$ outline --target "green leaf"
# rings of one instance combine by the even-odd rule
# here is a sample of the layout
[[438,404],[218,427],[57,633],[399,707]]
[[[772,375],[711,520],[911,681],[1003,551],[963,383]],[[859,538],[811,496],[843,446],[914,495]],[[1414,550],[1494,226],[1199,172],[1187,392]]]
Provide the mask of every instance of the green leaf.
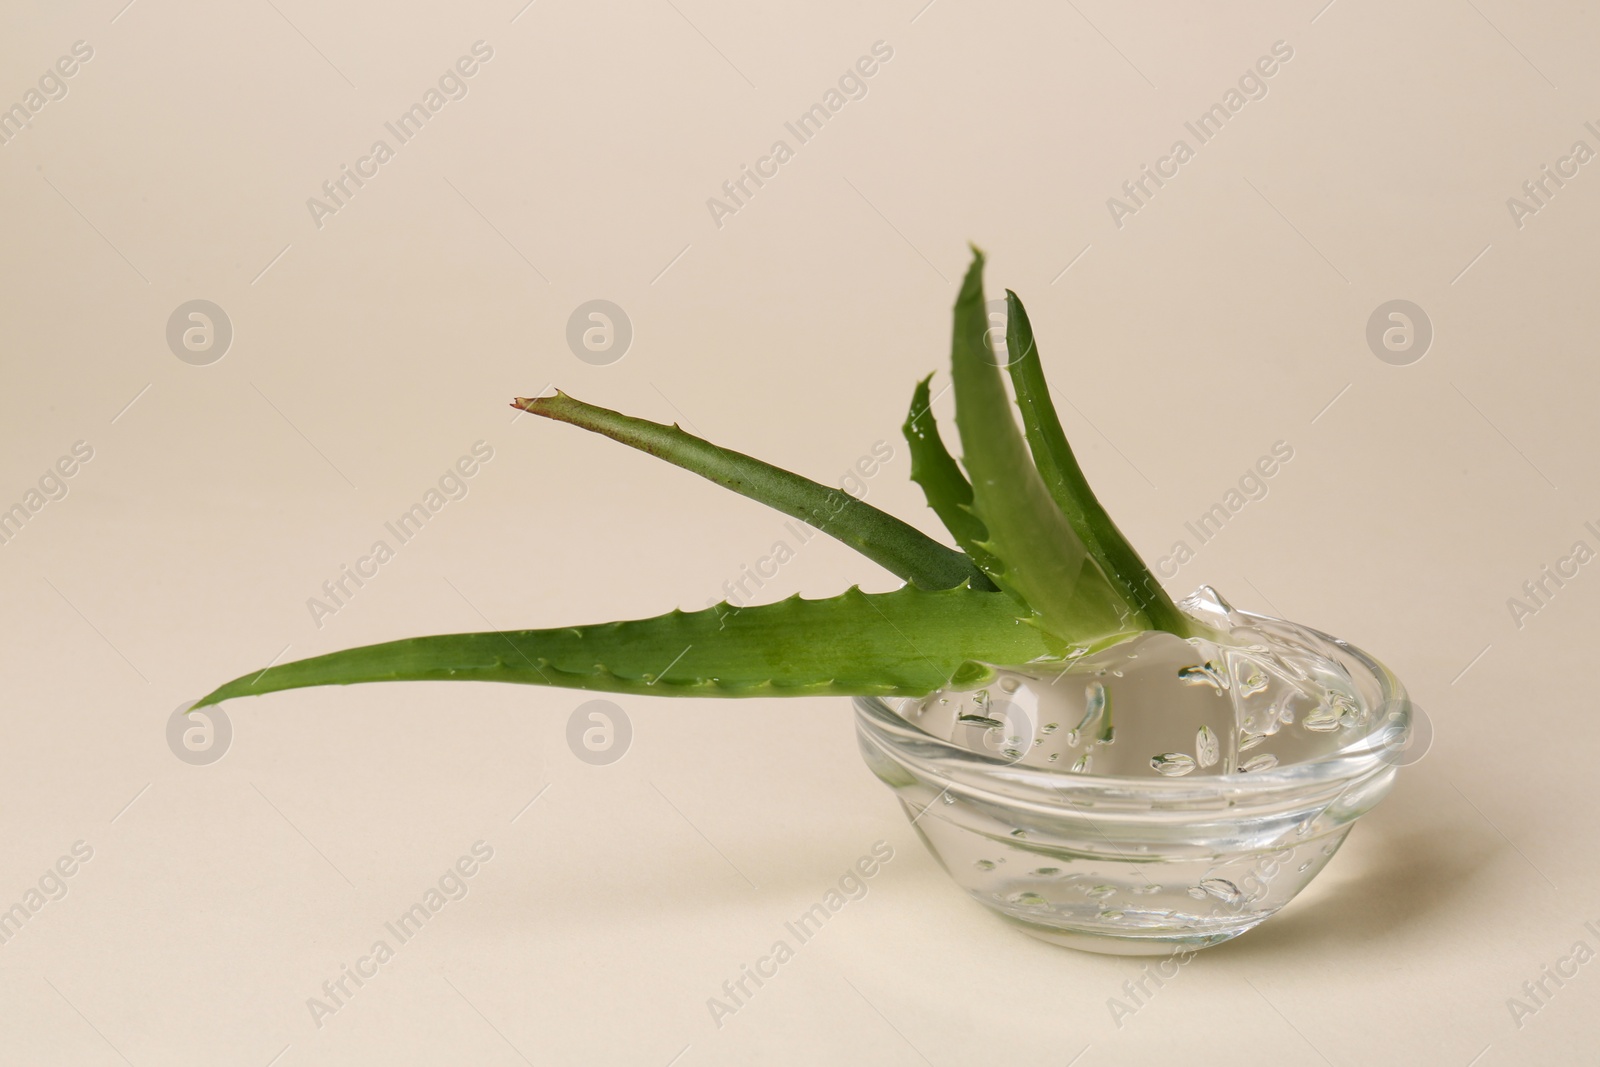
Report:
[[[931,374],[916,385],[907,418],[902,429],[909,446],[911,461],[911,477],[922,489],[928,503],[963,550],[985,571],[997,569],[997,563],[982,546],[988,535],[984,525],[971,510],[973,496],[970,483],[944,445],[931,407],[930,392]],[[984,586],[990,589],[997,588],[984,575]]]
[[959,433],[973,492],[973,511],[989,532],[986,549],[1003,567],[988,574],[1003,590],[1012,591],[1034,610],[1037,624],[1062,640],[1077,643],[1144,628],[1142,614],[1114,590],[1046,489],[1016,422],[1001,372],[986,336],[988,325],[982,282],[983,254],[974,247],[974,258],[955,305],[952,362]]
[[810,524],[870,558],[903,579],[925,589],[948,589],[969,581],[980,584],[983,575],[965,555],[935,541],[908,524],[843,492],[692,435],[678,428],[628,416],[579,401],[558,391],[553,397],[517,398],[513,405],[531,413],[582,427],[674,464]]
[[1016,293],[1007,289],[1007,346],[1009,371],[1030,449],[1045,487],[1105,575],[1124,599],[1136,606],[1152,627],[1187,637],[1192,623],[1181,613],[1101,505],[1078,465],[1051,399],[1028,315]]
[[308,686],[415,680],[494,681],[644,695],[727,697],[834,695],[920,696],[934,691],[959,672],[964,680],[977,680],[988,673],[983,664],[1017,665],[1060,656],[1064,648],[1017,618],[1010,597],[965,586],[931,592],[908,585],[892,592],[867,594],[854,587],[839,596],[821,600],[790,599],[742,609],[724,605],[693,612],[676,611],[649,619],[550,629],[429,636],[361,647],[271,667],[227,683],[194,705],[198,708],[232,698]]

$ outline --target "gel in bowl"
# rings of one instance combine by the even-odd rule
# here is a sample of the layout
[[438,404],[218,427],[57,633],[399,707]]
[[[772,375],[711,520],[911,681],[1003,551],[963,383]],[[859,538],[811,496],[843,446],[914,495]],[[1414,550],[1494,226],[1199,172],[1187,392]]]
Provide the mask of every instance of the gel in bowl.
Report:
[[1345,642],[1296,624],[1235,609],[1204,586],[1180,606],[1222,636],[1221,642],[1148,632],[1061,667],[1000,669],[972,688],[942,690],[925,698],[855,699],[859,744],[868,765],[895,793],[923,842],[962,890],[1009,922],[1056,944],[1114,955],[1153,955],[1206,947],[1237,937],[1283,908],[1327,864],[1358,820],[1389,792],[1410,735],[1413,709],[1401,684],[1384,665]]

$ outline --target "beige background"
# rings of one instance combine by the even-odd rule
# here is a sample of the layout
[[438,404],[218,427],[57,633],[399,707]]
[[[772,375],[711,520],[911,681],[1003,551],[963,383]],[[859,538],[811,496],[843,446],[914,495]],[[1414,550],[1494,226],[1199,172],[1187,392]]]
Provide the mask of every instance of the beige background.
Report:
[[[1591,163],[1519,230],[1505,202],[1600,121],[1600,14],[1570,2],[1153,4],[736,4],[716,1],[423,5],[17,1],[0,27],[0,102],[18,101],[80,39],[95,55],[0,153],[6,231],[0,261],[0,505],[9,506],[80,439],[95,455],[0,554],[5,693],[0,751],[0,907],[10,906],[80,839],[94,856],[0,953],[0,1062],[7,1064],[875,1063],[1540,1064],[1592,1062],[1600,963],[1589,964],[1519,1029],[1506,1004],[1600,920],[1592,669],[1600,579],[1589,566],[1519,630],[1505,602],[1598,522],[1593,302],[1600,177]],[[272,660],[417,633],[592,621],[702,605],[784,533],[777,515],[569,427],[516,419],[505,402],[555,383],[583,398],[688,427],[831,482],[882,438],[896,447],[868,498],[932,531],[897,434],[914,379],[946,361],[948,310],[970,238],[991,252],[990,282],[1026,299],[1084,466],[1126,532],[1154,560],[1279,439],[1295,459],[1168,583],[1177,594],[1209,581],[1234,600],[1345,636],[1390,662],[1432,716],[1437,742],[1313,887],[1267,927],[1203,955],[1120,1028],[1106,1006],[1140,965],[1047,947],[1002,926],[950,886],[857,756],[846,702],[622,701],[635,735],[620,763],[585,766],[564,742],[579,694],[512,687],[375,686],[235,703],[226,757],[191,767],[167,749],[168,715],[219,681]],[[854,903],[719,1030],[705,1003],[880,838],[897,856]],[[479,439],[495,457],[413,543],[319,630],[305,603]],[[319,1030],[305,1003],[477,840],[495,853],[454,901]],[[1281,39],[1295,51],[1256,99],[1119,230],[1105,202]],[[738,214],[715,227],[705,203],[880,39],[895,56]],[[479,39],[494,58],[320,230],[305,205]],[[772,597],[893,581],[819,537],[767,587]],[[567,316],[593,297],[625,307],[636,337],[620,363],[590,367],[567,350]],[[1368,314],[1395,297],[1420,303],[1437,333],[1420,363],[1386,365],[1363,339]],[[166,347],[167,316],[195,297],[224,307],[236,336],[219,363],[192,367]]]

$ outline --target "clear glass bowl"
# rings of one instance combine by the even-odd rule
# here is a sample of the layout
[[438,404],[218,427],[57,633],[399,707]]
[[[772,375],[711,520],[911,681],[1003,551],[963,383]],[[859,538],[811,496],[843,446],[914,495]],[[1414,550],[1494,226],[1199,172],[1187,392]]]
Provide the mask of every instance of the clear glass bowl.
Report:
[[[1389,792],[1412,726],[1412,706],[1395,675],[1361,650],[1307,627],[1235,610],[1206,588],[1182,606],[1255,652],[1234,656],[1237,646],[1154,635],[1167,643],[1114,661],[1084,662],[1046,674],[1004,670],[980,687],[914,700],[856,699],[858,739],[869,768],[895,791],[918,834],[953,879],[977,901],[1031,934],[1062,945],[1111,954],[1152,955],[1219,944],[1255,927],[1285,905],[1327,864],[1357,820]],[[1208,723],[1189,753],[1169,753],[1151,730],[1175,719],[1192,740],[1194,666],[1172,672],[1173,657],[1188,653],[1214,677]],[[1284,675],[1284,692],[1264,715],[1259,700],[1272,696],[1258,663],[1271,663],[1303,676],[1296,692]],[[1058,724],[1059,694],[1081,692],[1087,678],[1087,709],[1077,731]],[[1142,685],[1127,671],[1135,661],[1164,681]],[[1096,679],[1120,688],[1113,731],[1107,696]],[[1125,772],[1096,775],[1092,759]],[[1327,698],[1308,705],[1294,700],[1325,690]],[[1244,751],[1269,747],[1285,754],[1267,758]],[[1273,747],[1260,736],[1264,716],[1271,724]],[[974,744],[969,721],[990,738]],[[942,726],[917,725],[943,715]]]

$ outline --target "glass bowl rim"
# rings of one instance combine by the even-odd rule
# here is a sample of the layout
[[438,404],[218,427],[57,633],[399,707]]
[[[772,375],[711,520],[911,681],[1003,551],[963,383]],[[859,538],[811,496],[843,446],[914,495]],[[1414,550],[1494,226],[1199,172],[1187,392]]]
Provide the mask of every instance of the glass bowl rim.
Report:
[[1372,724],[1348,743],[1332,753],[1259,771],[1179,777],[1099,775],[1052,768],[1031,767],[938,738],[900,716],[877,696],[853,696],[858,727],[869,734],[899,762],[912,764],[936,779],[973,775],[988,779],[991,788],[1005,785],[1021,790],[1044,789],[1058,797],[1091,794],[1125,798],[1140,796],[1175,802],[1208,798],[1291,791],[1364,776],[1390,762],[1384,758],[1387,753],[1401,754],[1412,727],[1412,704],[1402,683],[1384,664],[1355,645],[1311,627],[1258,613],[1234,609],[1236,615],[1298,630],[1335,646],[1352,659],[1377,685],[1379,695]]

